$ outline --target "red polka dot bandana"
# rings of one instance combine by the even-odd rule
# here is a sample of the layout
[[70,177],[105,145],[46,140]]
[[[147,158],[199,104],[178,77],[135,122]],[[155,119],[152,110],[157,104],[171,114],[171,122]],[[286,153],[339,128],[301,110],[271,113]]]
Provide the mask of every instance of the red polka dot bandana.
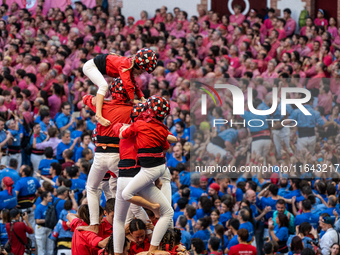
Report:
[[147,101],[147,107],[154,112],[157,117],[161,118],[165,118],[170,112],[170,105],[167,100],[163,97],[157,96],[151,96]]
[[131,111],[131,115],[130,115],[132,122],[139,116],[145,111],[145,104],[139,103],[135,105],[134,105]]
[[119,78],[115,78],[112,82],[110,86],[109,87],[110,92],[112,97],[112,99],[121,100],[125,101],[128,97],[128,95],[124,87],[121,79]]
[[136,53],[135,58],[135,63],[142,69],[148,72],[148,73],[152,73],[155,69],[157,65],[157,58],[155,52],[150,49],[144,48],[143,48]]

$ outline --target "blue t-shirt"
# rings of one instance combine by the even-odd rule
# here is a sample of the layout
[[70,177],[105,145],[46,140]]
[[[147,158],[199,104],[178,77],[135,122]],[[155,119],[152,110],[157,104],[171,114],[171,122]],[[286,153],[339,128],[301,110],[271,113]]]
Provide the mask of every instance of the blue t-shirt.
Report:
[[39,203],[36,207],[34,215],[35,217],[35,219],[45,219],[45,215],[48,207],[50,205],[45,205],[47,206],[40,204]]
[[270,219],[269,218],[273,217],[273,212],[276,210],[276,206],[277,200],[275,200],[270,197],[266,198],[267,197],[261,197],[261,202],[262,208],[263,210],[266,206],[270,206],[271,207],[271,211],[269,212],[265,215],[266,219]]
[[187,250],[190,250],[191,248],[191,236],[187,231],[183,230],[181,230],[181,243],[185,246]]
[[0,210],[6,209],[10,209],[14,208],[17,204],[17,197],[15,192],[13,190],[12,195],[9,194],[7,190],[4,190],[0,192]]
[[[61,113],[56,119],[56,124],[58,128],[59,129],[65,126],[69,123],[70,123],[71,119],[71,115],[67,116],[64,115],[64,113]],[[76,124],[74,123],[67,129],[70,130],[71,132],[76,128]]]
[[75,162],[78,162],[79,159],[82,158],[82,153],[84,149],[82,146],[80,146],[76,149],[75,158]]
[[9,168],[6,168],[0,171],[0,184],[2,180],[5,177],[10,177],[13,181],[15,185],[20,179],[20,177],[17,171],[13,169]]
[[12,145],[10,146],[19,146],[21,145],[21,141],[20,134],[19,130],[9,130],[11,129],[7,130],[11,133],[14,139],[12,139],[13,141],[12,140]]
[[71,135],[71,139],[75,139],[79,137],[81,137],[81,136],[83,132],[78,130],[76,130],[72,132]]
[[176,225],[177,220],[179,216],[184,215],[184,212],[178,211],[180,212],[174,212],[173,219],[174,225]]
[[227,247],[229,251],[231,247],[236,245],[239,244],[238,240],[238,236],[236,235],[234,236],[233,237],[229,242],[227,246]]
[[57,197],[55,197],[52,201],[53,204],[57,202],[58,200],[58,202],[55,207],[56,209],[57,215],[59,220],[60,218],[60,214],[61,212],[64,208],[65,200],[61,199]]
[[274,228],[274,233],[279,240],[279,241],[283,242],[284,240],[286,243],[287,239],[288,241],[289,231],[287,227],[283,227],[279,228],[279,225],[276,225]]
[[303,213],[299,215],[296,216],[294,221],[294,225],[296,226],[302,224],[300,223],[306,222],[310,223],[313,228],[317,228],[319,224],[319,215],[313,214],[311,212],[309,213]]
[[86,121],[87,125],[87,130],[93,131],[96,127],[96,123],[94,123],[89,120]]
[[224,227],[225,227],[226,222],[232,218],[232,213],[229,211],[225,213],[220,215],[219,221],[221,222]]
[[204,243],[206,248],[207,248],[209,239],[210,239],[210,233],[208,229],[204,229],[206,230],[200,230],[195,233],[192,237],[193,238],[200,238]]
[[58,163],[58,161],[54,159],[42,159],[39,164],[39,170],[41,171],[41,175],[45,176],[50,175],[49,172],[51,164],[51,163],[55,162]]
[[41,186],[39,182],[36,178],[32,177],[24,177],[20,179],[15,185],[14,191],[18,191],[19,193],[19,195],[17,196],[22,197],[32,195],[36,193],[37,189],[41,187]]
[[191,172],[183,171],[179,174],[180,179],[180,183],[183,185],[187,185],[190,186],[191,182]]
[[[72,141],[68,144],[67,145],[62,142],[59,143],[57,147],[57,154],[56,156],[57,160],[63,160],[62,154],[63,152],[64,151],[68,149],[72,146],[73,142],[73,140],[70,140]],[[72,161],[73,160],[74,162],[75,158],[75,153],[73,153]],[[73,152],[76,150],[76,146],[75,145]]]
[[251,241],[254,234],[254,228],[252,224],[253,223],[247,222],[240,224],[239,229],[247,229],[248,231],[249,236],[248,237],[247,241],[249,242]]
[[204,192],[201,188],[198,188],[191,186],[189,187],[191,192],[190,193],[190,197],[196,200],[198,200]]
[[85,188],[86,182],[85,180],[77,179],[71,179],[72,183],[71,190],[78,189],[79,189],[79,192],[82,192]]
[[167,167],[177,167],[178,163],[185,163],[186,161],[185,157],[182,157],[182,161],[179,161],[173,157],[171,158],[167,161]]

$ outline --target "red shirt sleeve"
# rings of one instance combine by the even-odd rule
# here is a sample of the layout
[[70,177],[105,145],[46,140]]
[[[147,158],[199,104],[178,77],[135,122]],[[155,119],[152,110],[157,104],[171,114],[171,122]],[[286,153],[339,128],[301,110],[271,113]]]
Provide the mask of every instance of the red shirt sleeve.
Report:
[[33,234],[33,232],[34,232],[32,228],[28,227],[24,222],[25,232],[29,234]]
[[130,127],[126,128],[122,133],[122,137],[125,139],[136,135],[137,131],[137,125],[138,125],[137,123],[133,123]]
[[74,231],[78,225],[81,221],[79,218],[76,218],[72,220],[70,224],[71,231],[74,232]]
[[133,100],[135,96],[135,89],[136,87],[134,83],[132,82],[131,77],[131,73],[132,69],[127,71],[123,72],[124,69],[126,69],[130,68],[131,64],[131,63],[130,59],[126,59],[126,60],[122,62],[120,67],[118,68],[120,77],[123,83],[123,85],[127,93],[130,100]]
[[169,142],[167,140],[163,145],[163,150],[168,150],[170,146]]
[[97,244],[103,240],[103,239],[104,238],[100,237],[94,233],[89,231],[82,231],[82,234],[85,239],[86,241],[87,239],[86,243],[87,243],[92,247],[90,248],[95,248],[99,245]]
[[123,123],[118,123],[114,125],[113,128],[114,136],[118,137],[119,135],[119,131],[120,129],[123,125]]
[[85,95],[83,98],[83,103],[90,108],[95,112],[96,109],[95,106],[92,105],[92,100],[93,96],[91,95]]
[[136,90],[135,91],[136,94],[139,99],[143,97],[144,97],[144,95],[142,91],[136,82],[135,86]]

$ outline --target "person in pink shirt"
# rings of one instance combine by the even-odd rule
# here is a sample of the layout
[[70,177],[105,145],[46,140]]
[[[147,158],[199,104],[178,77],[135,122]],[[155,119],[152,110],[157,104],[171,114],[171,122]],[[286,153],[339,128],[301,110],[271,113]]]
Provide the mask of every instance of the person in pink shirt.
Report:
[[311,51],[308,55],[309,57],[314,56],[315,56],[319,57],[320,51],[320,42],[318,41],[314,41],[313,44],[313,51]]
[[321,84],[318,97],[318,102],[317,106],[321,106],[324,107],[324,111],[325,115],[327,115],[331,113],[332,107],[332,100],[333,102],[332,94],[330,90],[330,86],[322,83],[324,82],[323,80]]
[[251,62],[250,67],[251,71],[253,74],[253,80],[257,77],[261,76],[261,74],[259,70],[258,69],[258,60],[254,59],[252,59]]
[[139,25],[143,27],[145,22],[146,21],[148,17],[148,13],[144,10],[142,10],[140,16],[142,18],[135,23],[135,27]]
[[296,21],[292,18],[291,17],[291,10],[289,8],[285,8],[283,12],[284,14],[284,18],[286,22],[285,26],[284,27],[285,32],[288,37],[294,34],[295,33],[296,25]]
[[322,62],[318,62],[315,67],[317,74],[310,79],[309,80],[306,86],[306,88],[310,90],[315,89],[319,89],[320,87],[321,80],[326,77],[325,72],[324,72],[326,67],[324,63]]
[[50,114],[52,119],[54,119],[56,115],[59,111],[61,106],[61,100],[60,96],[61,92],[61,86],[56,83],[54,83],[51,89],[52,93],[52,97],[51,95],[48,99],[48,105],[50,109]]
[[322,9],[318,9],[317,16],[318,17],[314,20],[314,24],[317,26],[324,26],[325,28],[326,29],[327,29],[328,23],[327,19],[325,19],[324,15],[324,11]]
[[219,20],[219,16],[218,13],[213,13],[212,18],[212,20],[210,22],[210,28],[217,29],[217,28],[220,24]]
[[301,84],[305,84],[306,75],[304,71],[303,73],[302,66],[302,62],[298,60],[296,60],[293,65],[293,74],[298,74],[300,77],[299,83]]
[[273,59],[268,62],[268,66],[267,71],[263,72],[261,76],[264,80],[271,81],[274,79],[272,78],[278,78],[278,73],[275,72],[275,67],[276,69],[277,64],[276,60]]
[[[55,64],[58,65],[58,64],[62,66],[63,67],[62,72],[66,75],[68,76],[71,75],[71,70],[72,70],[70,65],[65,62],[65,61],[67,57],[67,53],[63,51],[59,51],[57,54],[57,56]],[[63,61],[63,65],[62,63]]]
[[171,32],[170,35],[172,35],[176,37],[176,38],[185,37],[186,35],[185,31],[181,29],[183,28],[183,26],[182,22],[178,22],[176,25],[176,29]]
[[7,112],[7,107],[3,104],[5,103],[5,99],[4,96],[0,96],[0,112]]
[[332,38],[333,41],[334,39],[338,34],[338,28],[336,26],[336,21],[334,17],[331,17],[329,20],[329,25],[327,29],[327,31],[331,34]]
[[26,54],[23,61],[23,65],[21,69],[25,70],[27,74],[28,73],[31,73],[36,74],[36,70],[32,65],[32,58],[33,58],[31,54]]
[[26,72],[22,69],[20,69],[15,72],[15,77],[18,83],[17,86],[22,90],[27,88],[28,86],[25,80]]
[[167,51],[165,47],[166,43],[166,40],[164,39],[160,39],[158,42],[157,47],[158,45],[158,55],[159,53],[158,61],[160,60],[164,61],[167,57]]
[[229,62],[230,66],[231,66],[235,69],[239,68],[241,64],[240,63],[239,56],[238,58],[239,52],[237,46],[233,45],[230,48],[230,52],[229,50],[230,56]]
[[52,29],[52,24],[51,20],[48,20],[48,19],[44,21],[42,27],[46,35],[50,37],[48,38],[50,38],[55,35],[56,35],[56,31],[55,33],[54,29]]
[[308,55],[311,51],[309,47],[306,45],[308,41],[308,38],[305,36],[301,36],[299,39],[300,48],[300,52],[299,52],[301,57],[303,57],[308,56]]
[[242,23],[246,18],[241,12],[242,11],[242,7],[239,5],[235,5],[233,9],[234,10],[234,14],[229,17],[230,22],[230,26],[231,25],[235,27],[240,26]]
[[28,30],[32,32],[32,38],[36,37],[36,32],[34,28],[32,28],[31,23],[31,19],[29,18],[25,18],[23,21],[23,28],[20,29],[19,34],[23,37],[24,37],[25,31]]
[[10,111],[14,111],[16,109],[16,105],[12,99],[11,94],[11,92],[7,90],[4,90],[2,93],[3,97],[4,95],[5,100],[4,105],[6,108],[12,110]]
[[84,31],[86,25],[92,25],[92,23],[89,19],[89,15],[87,11],[82,11],[81,15],[82,19],[82,20],[78,22],[77,26],[80,32],[81,35],[83,30]]
[[326,67],[330,66],[333,61],[333,60],[332,56],[329,55],[330,49],[328,46],[324,45],[321,48],[319,55],[319,60],[323,62],[326,66]]
[[269,38],[271,40],[270,45],[271,43],[271,48],[269,52],[268,53],[269,56],[273,58],[276,58],[277,54],[277,48],[280,47],[280,42],[278,38],[279,36],[279,32],[275,29],[271,31]]
[[157,15],[154,20],[154,24],[158,24],[158,23],[162,22],[164,23],[166,16],[167,11],[167,7],[166,6],[162,6],[160,9],[160,14]]
[[36,98],[39,91],[37,87],[35,86],[36,80],[36,75],[32,73],[26,73],[25,80],[28,85],[27,89],[31,92],[31,96],[27,99],[32,102],[33,102]]
[[165,22],[164,22],[166,30],[166,31],[170,32],[175,29],[176,29],[176,21],[174,21],[174,17],[172,13],[167,13],[166,16]]
[[209,18],[206,14],[206,10],[202,7],[199,7],[198,10],[198,23],[201,27],[203,22],[203,21],[208,20],[209,20]]
[[268,35],[269,34],[269,30],[273,28],[273,26],[272,22],[275,15],[275,9],[271,8],[268,11],[268,20],[267,18],[264,22],[264,26],[266,27],[267,31]]
[[123,29],[121,32],[126,38],[128,34],[133,34],[135,30],[134,19],[134,17],[130,16],[129,16],[127,20],[127,24]]
[[227,29],[228,33],[232,35],[234,31],[234,27],[230,24],[229,17],[228,15],[223,15],[222,18],[222,26],[223,24],[226,28],[227,26]]
[[152,37],[153,36],[157,37],[159,36],[159,32],[158,31],[153,25],[153,21],[149,19],[149,20],[146,21],[144,25],[144,31],[149,31]]
[[256,9],[251,9],[249,13],[249,17],[248,15],[247,19],[250,23],[250,27],[252,27],[254,23],[255,25],[256,21],[256,16],[258,12]]
[[300,30],[300,34],[301,36],[305,36],[306,34],[306,32],[307,28],[311,28],[312,24],[313,26],[313,21],[311,17],[308,17],[306,20],[306,26],[302,27]]
[[68,41],[68,35],[70,31],[70,28],[68,24],[64,23],[62,23],[60,30],[59,40],[61,44],[66,45]]
[[168,65],[168,70],[170,71],[165,77],[165,81],[166,79],[169,83],[170,88],[175,88],[176,83],[177,79],[179,76],[177,72],[177,63],[175,62],[170,62]]
[[187,70],[184,75],[184,78],[188,80],[192,79],[197,78],[196,70],[195,69],[196,65],[196,61],[194,59],[190,59],[192,60],[189,60],[186,68]]
[[278,39],[280,40],[286,38],[287,36],[285,28],[286,22],[284,19],[277,19],[277,31],[279,32],[279,36]]

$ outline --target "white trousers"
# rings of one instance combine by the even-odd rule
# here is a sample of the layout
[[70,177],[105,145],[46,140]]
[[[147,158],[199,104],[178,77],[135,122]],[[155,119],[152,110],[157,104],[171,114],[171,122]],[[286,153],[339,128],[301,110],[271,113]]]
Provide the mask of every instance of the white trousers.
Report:
[[154,181],[164,175],[166,169],[164,164],[162,165],[150,168],[146,168],[142,167],[139,173],[129,183],[122,192],[122,196],[124,200],[130,200],[133,196],[137,194],[141,196],[152,203],[156,203],[160,204],[160,218],[157,223],[154,229],[152,238],[151,245],[158,247],[165,233],[171,224],[171,220],[173,216],[174,212],[169,202],[162,192],[154,185]]
[[43,226],[36,225],[35,227],[36,245],[37,251],[37,255],[53,255],[54,247],[54,241],[49,238],[48,238],[51,233],[52,230],[46,227],[41,227]]
[[251,147],[251,152],[253,153],[255,151],[257,155],[262,155],[260,156],[264,157],[264,162],[266,159],[266,157],[269,151],[270,146],[271,142],[271,140],[269,139],[260,139],[262,140],[257,140],[252,142]]
[[316,137],[317,136],[313,136],[309,137],[297,138],[297,150],[300,151],[304,149],[312,153],[311,154],[313,155],[315,151]]
[[98,88],[99,88],[97,93],[101,95],[105,96],[108,89],[108,84],[105,79],[103,75],[98,69],[93,60],[92,58],[91,60],[87,61],[83,66],[83,72],[94,84],[98,86]]
[[221,157],[225,156],[227,153],[227,151],[219,146],[216,145],[212,143],[209,143],[207,146],[206,150],[210,153],[215,155],[216,158],[218,153]]
[[37,155],[32,153],[30,157],[34,172],[39,170],[39,165],[41,160],[46,158],[45,155]]
[[7,167],[8,163],[8,156],[7,155],[3,155],[1,159],[1,165],[3,165]]
[[290,146],[290,128],[288,127],[284,127],[280,130],[272,130],[273,138],[274,143],[277,154],[280,159],[281,157],[281,149],[282,151],[281,141],[284,141],[289,152],[291,153],[293,152]]
[[[94,161],[91,167],[86,186],[88,203],[90,215],[90,225],[95,225],[99,224],[99,213],[100,199],[102,192],[100,184],[107,171],[111,171],[118,176],[118,171],[119,153],[95,153]],[[113,193],[113,189],[116,189],[116,186],[109,187]],[[116,183],[117,181],[113,182]]]
[[125,237],[125,225],[132,221],[134,217],[140,219],[147,224],[147,220],[149,220],[148,216],[142,207],[136,205],[124,200],[122,196],[122,192],[125,188],[133,179],[129,177],[119,177],[117,185],[117,193],[115,205],[114,226],[115,231],[114,238],[114,245],[115,253],[123,253]]

